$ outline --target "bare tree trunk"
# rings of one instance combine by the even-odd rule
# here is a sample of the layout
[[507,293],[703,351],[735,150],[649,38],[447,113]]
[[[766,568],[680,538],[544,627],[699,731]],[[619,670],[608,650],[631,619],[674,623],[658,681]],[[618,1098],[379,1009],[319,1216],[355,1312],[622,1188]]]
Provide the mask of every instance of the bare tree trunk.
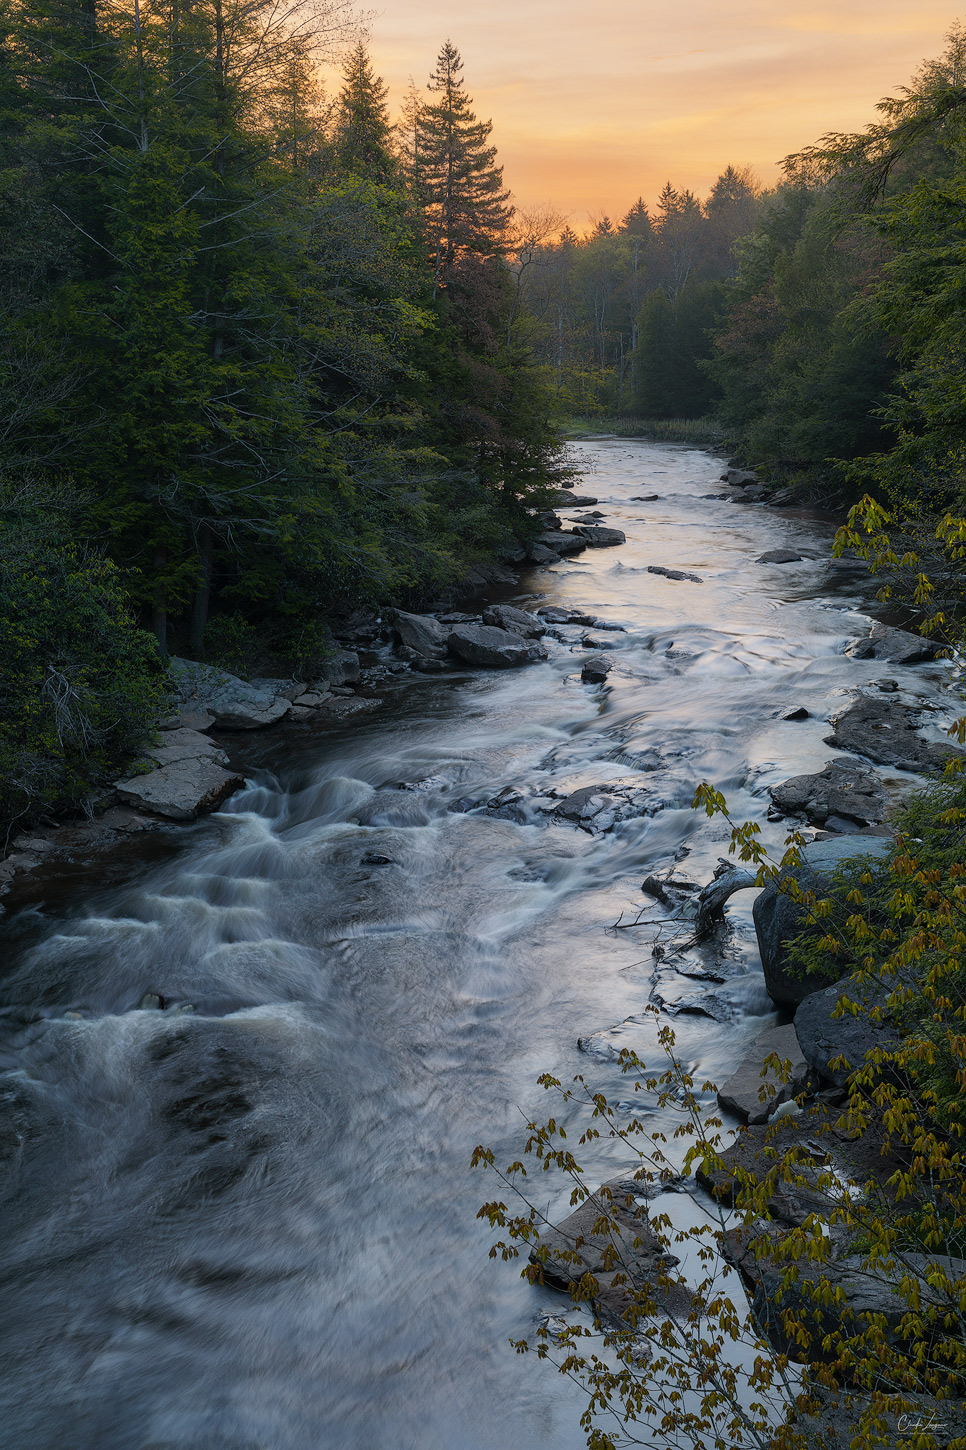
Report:
[[[166,599],[162,579],[156,578],[151,617],[151,625],[158,644],[159,652],[164,659],[168,658],[167,635],[167,614]],[[155,549],[152,562],[156,575],[160,575],[167,562],[167,551],[162,545]]]
[[198,531],[199,580],[194,597],[189,632],[189,643],[192,650],[197,654],[202,653],[204,628],[207,622],[210,602],[213,546],[213,537],[210,527],[206,524],[201,524]]

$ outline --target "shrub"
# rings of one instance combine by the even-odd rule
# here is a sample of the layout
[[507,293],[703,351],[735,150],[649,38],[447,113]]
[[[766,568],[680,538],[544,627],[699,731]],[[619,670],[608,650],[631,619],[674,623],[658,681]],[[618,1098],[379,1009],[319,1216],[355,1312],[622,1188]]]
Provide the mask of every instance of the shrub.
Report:
[[138,628],[130,612],[118,572],[111,563],[64,537],[80,504],[65,488],[33,483],[17,486],[0,481],[0,827],[9,835],[12,824],[43,812],[81,805],[126,764],[156,727],[166,687],[153,637]]

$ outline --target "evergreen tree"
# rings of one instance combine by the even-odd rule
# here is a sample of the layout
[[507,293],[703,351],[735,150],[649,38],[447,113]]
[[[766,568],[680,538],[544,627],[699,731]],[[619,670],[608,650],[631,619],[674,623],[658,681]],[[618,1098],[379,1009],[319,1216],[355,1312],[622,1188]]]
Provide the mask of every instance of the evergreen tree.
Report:
[[374,74],[365,44],[360,40],[351,52],[344,71],[344,83],[337,102],[334,136],[337,167],[344,174],[357,174],[381,183],[390,183],[395,179],[397,167],[391,144],[392,132],[386,103],[387,91],[382,79]]
[[493,123],[476,119],[461,74],[464,65],[456,48],[448,39],[442,48],[428,86],[433,99],[423,108],[419,121],[419,150],[413,161],[424,211],[426,239],[432,262],[434,294],[449,284],[463,258],[483,259],[501,257],[506,249],[506,233],[511,213],[509,194],[503,187],[502,167],[496,164],[496,148],[488,143]]
[[652,240],[654,231],[648,207],[643,198],[639,197],[622,219],[619,226],[619,230],[622,235]]

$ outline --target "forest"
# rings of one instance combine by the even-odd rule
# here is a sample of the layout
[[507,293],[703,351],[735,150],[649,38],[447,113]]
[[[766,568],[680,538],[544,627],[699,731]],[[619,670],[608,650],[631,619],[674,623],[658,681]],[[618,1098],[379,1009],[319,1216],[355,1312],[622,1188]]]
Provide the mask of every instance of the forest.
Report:
[[[668,180],[652,208],[640,197],[618,221],[602,214],[583,236],[551,208],[514,208],[488,122],[476,116],[457,47],[443,43],[424,91],[413,85],[394,113],[345,0],[299,0],[287,9],[239,0],[108,5],[100,0],[6,0],[0,11],[0,306],[0,588],[6,625],[0,647],[0,816],[73,803],[129,754],[156,711],[168,653],[308,676],[331,648],[331,621],[361,609],[455,597],[517,551],[568,472],[564,437],[577,418],[638,433],[702,421],[744,463],[816,497],[900,496],[944,507],[961,492],[963,407],[961,286],[965,33],[959,29],[862,136],[833,136],[785,161],[783,182],[766,190],[747,166],[726,164],[704,200]],[[341,68],[338,87],[322,92],[320,62]]]
[[[122,759],[153,716],[168,651],[310,674],[330,647],[329,619],[369,606],[431,598],[485,572],[533,528],[526,508],[566,473],[560,432],[528,340],[511,269],[513,215],[487,122],[476,119],[455,46],[444,43],[425,92],[408,96],[396,126],[349,9],[338,0],[302,0],[287,9],[232,0],[121,6],[78,0],[26,5],[14,0],[0,11],[0,239],[4,325],[0,350],[0,540],[4,631],[0,669],[0,816],[16,816],[33,801],[54,807],[83,793],[90,778]],[[342,85],[330,98],[319,88],[319,62],[341,55]]]

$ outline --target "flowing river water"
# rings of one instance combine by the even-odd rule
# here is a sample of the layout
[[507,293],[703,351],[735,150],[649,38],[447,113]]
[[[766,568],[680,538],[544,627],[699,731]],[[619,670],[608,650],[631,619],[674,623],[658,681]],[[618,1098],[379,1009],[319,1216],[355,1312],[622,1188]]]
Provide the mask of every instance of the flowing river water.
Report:
[[[580,1073],[617,1099],[628,1090],[615,1057],[621,1046],[653,1050],[648,1002],[674,1006],[708,987],[652,958],[648,932],[607,930],[642,907],[641,878],[673,864],[704,883],[727,848],[728,827],[689,808],[700,780],[723,790],[736,817],[761,821],[765,841],[781,846],[784,827],[766,822],[767,786],[828,760],[826,717],[850,688],[891,671],[841,652],[862,629],[872,590],[863,573],[830,563],[831,521],[714,498],[721,460],[691,448],[602,439],[577,447],[589,471],[575,491],[590,494],[628,541],[523,577],[513,602],[588,610],[614,665],[605,690],[580,683],[582,627],[562,626],[547,662],[518,672],[395,677],[380,709],[322,733],[295,726],[243,741],[249,785],[215,817],[166,835],[153,860],[131,860],[123,885],[77,888],[9,918],[2,929],[0,993],[0,1256],[3,1290],[0,1446],[32,1450],[578,1450],[580,1390],[508,1344],[561,1299],[487,1256],[492,1233],[474,1214],[498,1186],[468,1164],[480,1141],[506,1163],[521,1150],[526,1115],[552,1111],[536,1076]],[[751,891],[729,905],[730,933],[709,1011],[675,1017],[679,1050],[698,1081],[727,1077],[751,1039],[775,1018],[764,991],[751,921]],[[620,781],[646,793],[645,810],[598,835],[549,817],[568,790]],[[592,1182],[628,1169],[627,1150],[604,1140],[583,1156]],[[904,688],[937,703],[944,666],[905,670]],[[540,1185],[551,1214],[568,1212],[569,1184]],[[800,564],[756,564],[757,555],[779,546],[803,552]],[[696,572],[702,583],[649,574],[649,563]],[[789,705],[806,705],[812,718],[795,724],[779,718]],[[165,1010],[138,1010],[144,994],[157,992]]]

